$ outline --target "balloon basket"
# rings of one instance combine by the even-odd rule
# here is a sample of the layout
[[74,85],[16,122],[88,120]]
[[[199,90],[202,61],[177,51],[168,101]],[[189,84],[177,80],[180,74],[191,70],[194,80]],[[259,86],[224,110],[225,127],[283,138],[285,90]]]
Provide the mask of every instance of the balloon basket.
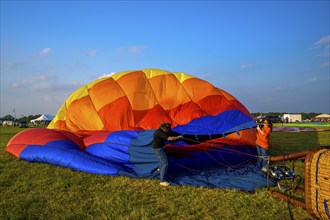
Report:
[[[304,159],[304,188],[298,187],[291,188],[288,196],[288,189],[285,193],[283,190],[278,191],[273,187],[268,187],[268,192],[272,195],[283,200],[299,206],[305,209],[313,216],[319,218],[326,219],[330,219],[330,148],[319,148],[315,149],[291,154],[271,157],[269,159],[269,163],[274,162],[278,162],[283,161]],[[296,193],[303,197],[303,200],[292,196],[292,193]],[[270,175],[268,170],[267,175],[269,181]]]

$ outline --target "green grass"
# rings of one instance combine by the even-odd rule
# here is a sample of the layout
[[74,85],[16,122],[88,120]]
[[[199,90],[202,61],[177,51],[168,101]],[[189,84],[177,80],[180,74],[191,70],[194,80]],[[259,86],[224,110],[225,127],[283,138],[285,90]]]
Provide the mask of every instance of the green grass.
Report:
[[[155,180],[138,179],[123,177],[117,177],[88,174],[46,164],[30,163],[19,160],[5,152],[6,145],[10,138],[23,129],[6,127],[0,127],[0,134],[1,141],[0,160],[0,219],[231,219],[279,219],[283,220],[290,219],[289,208],[291,209],[294,219],[302,219],[311,218],[307,211],[301,208],[280,200],[269,195],[266,188],[258,189],[253,193],[227,189],[215,189],[183,186],[171,187],[159,187],[159,181]],[[312,132],[292,133],[276,132],[272,133],[269,154],[276,155],[309,149],[325,145],[330,145],[330,131],[326,132]]]
[[274,125],[278,126],[295,127],[320,127],[322,129],[330,129],[330,123],[324,122],[319,122],[315,123],[311,122],[312,123],[286,123],[280,124],[282,123],[277,123]]

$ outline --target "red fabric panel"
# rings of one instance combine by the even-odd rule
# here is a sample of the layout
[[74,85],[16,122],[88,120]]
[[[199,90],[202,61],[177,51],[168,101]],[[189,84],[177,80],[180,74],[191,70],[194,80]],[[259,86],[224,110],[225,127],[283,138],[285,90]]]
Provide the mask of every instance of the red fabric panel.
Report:
[[102,119],[106,130],[110,131],[123,130],[128,130],[133,129],[136,127],[138,127],[135,121],[133,112],[130,105],[129,101],[126,97],[122,97],[106,105],[102,108],[100,109],[98,113]]
[[33,129],[28,129],[21,132],[17,134],[8,142],[6,150],[9,153],[19,158],[20,153],[24,150],[27,145],[37,145],[42,146],[49,142],[57,140],[69,140],[75,143],[76,144],[83,150],[85,149],[84,144],[82,141],[81,137],[80,137],[73,133],[69,131],[62,130],[58,130],[42,128],[31,128]]
[[98,132],[92,135],[87,137],[83,140],[86,147],[87,148],[91,145],[96,143],[100,143],[104,142],[109,135],[110,134],[113,132],[103,131],[99,131],[101,132]]

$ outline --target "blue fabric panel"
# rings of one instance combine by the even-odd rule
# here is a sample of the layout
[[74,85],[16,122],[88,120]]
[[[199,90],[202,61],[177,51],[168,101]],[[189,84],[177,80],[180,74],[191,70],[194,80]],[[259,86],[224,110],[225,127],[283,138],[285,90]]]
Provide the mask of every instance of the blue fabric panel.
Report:
[[89,154],[80,150],[80,148],[70,141],[62,140],[58,140],[47,143],[43,146],[37,145],[29,145],[22,151],[20,155],[20,159],[25,160],[31,162],[36,162],[47,163],[58,166],[64,167],[68,167],[72,169],[86,172],[95,174],[112,175],[117,175],[118,170],[121,168],[115,164],[103,159]]
[[138,133],[137,137],[131,140],[131,147],[129,148],[130,162],[135,165],[134,166],[134,171],[137,177],[140,177],[153,178],[159,175],[159,173],[156,169],[160,166],[158,160],[156,156],[153,152],[152,145],[153,135],[155,130],[145,130],[147,131],[142,131]]
[[209,135],[210,134],[224,134],[229,132],[237,131],[247,129],[255,126],[256,125],[252,118],[245,115],[241,112],[237,110],[230,110],[222,113],[216,116],[206,116],[192,120],[188,124],[184,125],[179,125],[173,128],[174,131],[183,134]]
[[257,126],[256,122],[254,121],[250,121],[248,122],[247,122],[238,126],[236,126],[226,131],[226,134],[229,134],[235,132],[239,132],[241,130],[247,129],[251,129]]
[[[159,178],[159,163],[152,149],[152,142],[154,130],[146,131],[120,131],[109,134],[104,143],[96,143],[89,146],[84,153],[76,144],[70,141],[64,140],[51,141],[43,146],[35,145],[29,145],[21,153],[21,159],[31,162],[38,162],[47,163],[59,166],[72,168],[72,169],[95,174],[110,175],[116,176],[117,175],[139,178]],[[177,147],[168,152],[169,164],[168,175],[171,179],[172,185],[185,185],[205,187],[231,188],[250,191],[260,187],[267,186],[266,178],[255,164],[257,152],[255,146],[231,146],[207,148],[204,151],[201,144],[195,148],[199,151],[194,150],[185,142],[180,141],[175,143]],[[246,121],[242,126],[252,126],[251,121]],[[226,130],[228,131],[234,131],[238,126]],[[206,126],[211,126],[211,122]],[[269,184],[274,185],[274,181]]]
[[193,152],[186,151],[186,155],[182,153],[185,152],[184,145],[181,150],[177,152],[172,152],[169,154],[170,160],[169,172],[173,171],[176,173],[180,172],[180,175],[185,175],[191,171],[193,173],[196,171],[210,171],[222,169],[227,168],[235,168],[244,166],[257,161],[257,152],[256,147],[252,146],[244,146],[236,147],[226,146],[219,148],[214,148],[207,151]]
[[[171,179],[171,183],[174,185],[184,185],[206,187],[231,188],[248,191],[254,190],[257,188],[267,186],[267,179],[255,162],[257,160],[255,156],[257,153],[255,147],[248,146],[234,147],[227,146],[224,148],[218,148],[208,152],[197,152],[191,153],[185,157],[180,157],[176,158],[175,154],[169,157],[169,168],[168,172]],[[270,181],[269,184],[274,186],[276,182]]]
[[132,138],[136,138],[138,133],[138,131],[126,130],[128,131],[118,131],[110,133],[108,136],[105,140],[105,142],[115,143],[119,143],[124,146],[129,146]]
[[107,160],[120,164],[124,164],[129,162],[128,146],[124,146],[113,143],[106,142],[104,143],[99,143],[90,145],[86,150],[89,154],[94,155]]
[[86,148],[86,152],[117,164],[121,166],[125,171],[132,172],[134,166],[129,160],[129,154],[128,150],[130,146],[131,139],[137,136],[137,131],[117,131],[119,132],[114,132],[108,135],[108,136],[103,143],[97,143],[93,144]]
[[[212,171],[196,172],[195,174],[187,175],[175,176],[171,183],[173,185],[184,185],[204,187],[213,188],[225,188],[236,189],[244,191],[252,191],[258,188],[267,186],[267,177],[261,173],[260,169],[257,164],[249,164],[247,166],[235,169],[220,169],[216,171]],[[276,184],[273,180],[269,180],[269,186],[275,186]]]
[[131,140],[131,145],[136,146],[142,146],[151,145],[153,140],[153,137],[155,130],[144,130],[146,131],[141,131],[137,133],[136,137]]

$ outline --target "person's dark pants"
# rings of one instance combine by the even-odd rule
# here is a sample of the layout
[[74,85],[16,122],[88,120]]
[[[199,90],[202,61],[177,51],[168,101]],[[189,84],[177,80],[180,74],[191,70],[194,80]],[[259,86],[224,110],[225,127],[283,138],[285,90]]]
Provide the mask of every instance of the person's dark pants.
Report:
[[267,166],[267,158],[266,158],[268,155],[268,153],[266,149],[258,145],[256,145],[258,154],[258,156],[261,156],[259,157],[258,158],[258,164],[260,168],[265,167],[263,166]]
[[153,149],[153,150],[157,157],[160,163],[160,182],[162,182],[166,181],[166,177],[168,166],[168,161],[167,156],[165,152],[165,147],[161,147],[163,148]]

